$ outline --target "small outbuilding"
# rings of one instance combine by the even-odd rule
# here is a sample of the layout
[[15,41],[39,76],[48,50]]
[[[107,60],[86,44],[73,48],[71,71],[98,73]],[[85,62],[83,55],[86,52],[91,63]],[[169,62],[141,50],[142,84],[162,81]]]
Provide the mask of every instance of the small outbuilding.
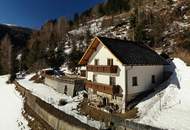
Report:
[[69,76],[64,76],[66,75],[58,77],[54,75],[45,75],[44,83],[48,86],[49,86],[56,90],[56,91],[67,95],[73,97],[77,95],[77,92],[84,90],[84,81],[86,81],[82,78]]

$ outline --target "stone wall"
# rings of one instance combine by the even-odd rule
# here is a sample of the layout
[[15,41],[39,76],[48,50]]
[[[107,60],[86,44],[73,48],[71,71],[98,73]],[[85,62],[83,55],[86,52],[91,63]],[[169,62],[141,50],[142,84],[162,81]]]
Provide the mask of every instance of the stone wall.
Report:
[[116,130],[167,130],[165,129],[160,128],[147,125],[143,124],[142,124],[128,120],[124,119],[121,118],[116,116],[112,116],[112,122],[114,122],[113,125],[113,129]]
[[69,96],[73,96],[74,94],[74,82],[68,83],[59,81],[48,77],[45,77],[45,79],[44,83],[49,86],[56,90],[57,92],[62,93],[64,94],[65,88],[66,86],[67,88],[66,87],[67,90],[67,95]]
[[83,123],[79,120],[65,113],[64,112],[57,109],[53,106],[49,104],[37,97],[31,94],[31,92],[20,85],[15,81],[16,88],[21,94],[21,95],[25,97],[25,103],[30,107],[33,112],[37,114],[40,118],[44,120],[48,125],[52,127],[52,129],[59,130],[96,130],[95,128],[91,127],[86,124]]
[[[84,89],[84,80],[78,79],[80,80],[72,80],[74,79],[68,80],[63,80],[51,77],[52,76],[45,76],[45,78],[44,82],[46,85],[51,87],[57,91],[57,92],[65,94],[72,97],[75,96],[77,91],[85,90]],[[66,89],[66,93],[65,93],[65,89]]]

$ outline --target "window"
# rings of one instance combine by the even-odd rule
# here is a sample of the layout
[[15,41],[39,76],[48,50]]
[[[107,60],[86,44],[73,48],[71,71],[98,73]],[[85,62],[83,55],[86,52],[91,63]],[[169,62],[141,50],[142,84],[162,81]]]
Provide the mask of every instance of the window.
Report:
[[137,77],[132,77],[132,86],[137,86],[137,84],[138,86]]
[[66,84],[65,86],[64,90],[64,94],[68,95],[67,94],[67,91],[68,89]]
[[155,84],[156,83],[155,76],[156,75],[152,75],[152,83]]
[[107,59],[107,64],[108,66],[112,66],[113,64],[113,59]]
[[99,60],[97,59],[95,59],[94,62],[95,65],[99,65]]
[[97,94],[97,91],[93,89],[92,92],[93,90],[93,94]]
[[97,75],[93,74],[93,82],[97,82]]
[[110,85],[116,85],[116,81],[115,77],[110,77]]

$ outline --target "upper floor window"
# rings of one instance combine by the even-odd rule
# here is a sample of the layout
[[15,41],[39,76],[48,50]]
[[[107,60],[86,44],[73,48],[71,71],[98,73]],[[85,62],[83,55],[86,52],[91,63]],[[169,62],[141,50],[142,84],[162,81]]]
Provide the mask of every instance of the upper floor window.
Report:
[[116,78],[114,77],[110,77],[110,85],[116,85]]
[[152,75],[152,83],[155,84],[156,82],[155,75]]
[[138,86],[138,83],[136,75],[135,77],[132,77],[132,86]]
[[94,62],[95,65],[99,65],[99,59],[95,59]]
[[112,66],[113,64],[113,59],[107,59],[107,64],[108,66]]
[[93,82],[97,82],[97,75],[93,74]]

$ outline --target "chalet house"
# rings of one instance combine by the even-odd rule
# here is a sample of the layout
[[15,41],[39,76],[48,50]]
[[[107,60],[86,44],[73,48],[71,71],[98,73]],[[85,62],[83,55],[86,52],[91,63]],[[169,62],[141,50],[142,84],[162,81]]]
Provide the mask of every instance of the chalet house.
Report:
[[79,62],[80,65],[85,65],[87,70],[86,75],[87,80],[84,87],[88,90],[89,97],[88,98],[93,100],[97,100],[99,98],[103,98],[104,103],[110,102],[108,103],[116,104],[119,108],[120,112],[125,112],[126,110],[127,103],[133,99],[138,95],[154,88],[160,84],[163,80],[164,66],[169,64],[163,58],[154,51],[147,46],[143,44],[130,41],[114,39],[102,37],[95,37],[87,49],[83,56]]

